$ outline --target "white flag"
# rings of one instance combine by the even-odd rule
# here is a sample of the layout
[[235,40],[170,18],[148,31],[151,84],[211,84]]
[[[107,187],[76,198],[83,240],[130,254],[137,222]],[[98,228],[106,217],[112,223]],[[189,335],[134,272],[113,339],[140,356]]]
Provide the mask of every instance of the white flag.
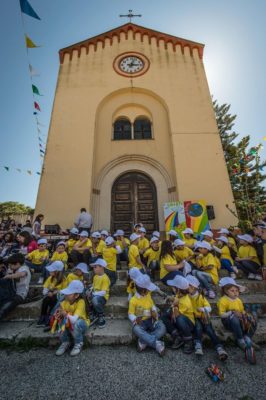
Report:
[[29,64],[30,75],[33,77],[34,76],[40,76],[40,73],[31,66],[31,64]]

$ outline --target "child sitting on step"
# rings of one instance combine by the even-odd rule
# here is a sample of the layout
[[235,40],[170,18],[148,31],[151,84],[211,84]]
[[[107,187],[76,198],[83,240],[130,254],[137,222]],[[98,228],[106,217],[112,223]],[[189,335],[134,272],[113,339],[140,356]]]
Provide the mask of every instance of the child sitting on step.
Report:
[[165,327],[161,320],[159,320],[157,310],[151,297],[150,293],[158,288],[150,281],[149,275],[141,274],[135,279],[136,292],[129,302],[128,316],[133,326],[133,333],[137,336],[138,340],[137,348],[139,352],[143,351],[147,346],[156,350],[160,356],[163,356],[165,352],[165,344],[160,340],[164,335],[166,331]]
[[86,263],[79,263],[75,268],[74,266],[73,272],[72,272],[68,274],[66,279],[67,283],[68,286],[72,280],[79,280],[83,282],[84,284],[84,275],[88,274],[88,267]]
[[69,238],[66,243],[66,250],[69,256],[70,256],[71,253],[75,245],[79,238],[79,231],[78,229],[74,227],[69,232]]
[[56,245],[56,249],[53,254],[51,258],[51,261],[62,261],[64,264],[65,270],[67,270],[67,267],[68,255],[66,251],[66,243],[63,241],[59,241]]
[[177,275],[182,275],[183,273],[182,271],[184,267],[184,262],[179,263],[177,262],[174,254],[172,242],[169,240],[164,240],[161,245],[160,260],[160,280],[166,285],[167,285],[167,281],[173,279]]
[[98,319],[97,324],[99,328],[105,328],[106,322],[104,316],[104,307],[109,298],[110,284],[110,280],[108,276],[105,271],[106,271],[107,265],[106,260],[99,258],[93,264],[89,264],[93,267],[94,273],[92,291],[92,304],[95,315]]
[[141,256],[142,256],[149,247],[150,245],[149,240],[145,237],[146,233],[146,229],[144,227],[140,227],[138,231],[138,233],[140,236],[140,238],[138,244],[139,251]]
[[117,271],[116,273],[117,267],[117,257],[122,251],[120,247],[115,245],[115,240],[110,236],[106,238],[105,242],[105,246],[103,249],[103,259],[106,261],[107,265],[105,272],[108,276],[110,280],[111,285],[112,287],[115,283],[117,279]]
[[256,250],[252,245],[253,239],[251,235],[246,234],[242,235],[237,236],[239,240],[240,244],[235,262],[236,266],[240,269],[246,274],[248,274],[248,279],[257,280],[262,280],[262,276],[260,272],[261,266]]
[[130,244],[130,243],[129,239],[125,237],[125,232],[122,230],[117,230],[114,236],[116,239],[116,245],[120,247],[122,251],[119,255],[119,257],[118,257],[120,262],[123,261],[128,262],[128,252]]
[[147,271],[151,276],[155,277],[155,271],[160,269],[160,263],[159,259],[160,255],[160,247],[159,242],[160,244],[159,238],[155,237],[152,237],[150,241],[150,247],[145,251],[143,255],[146,260],[147,258]]
[[218,338],[212,325],[210,318],[211,307],[208,301],[203,294],[199,289],[200,283],[198,279],[192,275],[188,275],[186,278],[189,284],[189,294],[193,307],[194,314],[195,318],[195,329],[194,333],[195,345],[195,355],[203,355],[202,344],[202,339],[203,333],[206,333],[209,337],[217,352],[219,357],[222,361],[226,360],[228,356]]
[[25,264],[33,271],[38,273],[42,273],[43,276],[39,278],[38,284],[42,284],[43,283],[45,276],[46,273],[45,268],[49,261],[49,252],[47,248],[47,240],[43,238],[44,239],[39,239],[37,243],[38,245],[38,249],[33,251],[26,256]]
[[184,237],[185,246],[193,250],[194,246],[196,242],[196,239],[194,237],[194,233],[192,229],[191,228],[187,228],[181,233],[185,236]]
[[213,246],[214,250],[220,255],[221,268],[227,270],[229,275],[234,279],[236,278],[236,274],[238,273],[238,269],[234,266],[234,262],[231,256],[230,250],[228,246],[228,241],[227,237],[223,236],[221,236],[217,238],[217,246]]
[[243,304],[239,297],[240,291],[244,290],[243,286],[237,284],[233,278],[228,277],[220,279],[219,285],[222,289],[222,295],[217,304],[219,314],[225,328],[233,333],[235,339],[239,347],[246,352],[246,357],[249,362],[254,363],[254,355],[253,344],[251,339],[256,330],[257,324],[255,318],[245,312]]
[[72,356],[76,356],[81,352],[84,341],[84,337],[89,326],[90,322],[86,312],[86,308],[84,299],[81,296],[84,290],[84,286],[82,282],[78,280],[73,280],[66,289],[61,290],[61,294],[64,295],[64,300],[60,303],[60,307],[55,311],[55,318],[57,322],[65,325],[60,336],[61,344],[56,353],[57,357],[64,354],[70,346],[70,340],[74,338],[74,346],[69,354]]
[[129,261],[129,265],[128,263],[129,268],[136,267],[144,271],[145,273],[145,267],[141,260],[138,245],[140,237],[141,236],[133,232],[130,237],[130,243],[128,255]]

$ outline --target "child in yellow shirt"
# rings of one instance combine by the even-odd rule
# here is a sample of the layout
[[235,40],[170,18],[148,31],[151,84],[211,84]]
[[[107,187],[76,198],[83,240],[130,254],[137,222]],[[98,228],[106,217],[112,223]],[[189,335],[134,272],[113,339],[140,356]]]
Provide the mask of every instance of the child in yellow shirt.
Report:
[[108,276],[105,271],[106,271],[107,265],[106,261],[104,259],[98,258],[91,266],[94,270],[93,286],[92,295],[92,303],[95,314],[98,319],[97,324],[99,328],[105,328],[106,322],[104,316],[104,307],[109,298],[110,286],[110,280]]
[[196,258],[196,265],[198,269],[193,269],[192,273],[200,282],[202,287],[206,290],[207,296],[211,299],[215,298],[215,293],[212,288],[212,286],[217,284],[219,279],[218,275],[217,266],[217,262],[214,257],[211,253],[212,247],[208,242],[203,241],[197,243],[197,249],[200,254]]
[[144,227],[140,227],[138,231],[138,233],[140,236],[138,244],[139,251],[141,256],[142,256],[149,247],[150,245],[149,240],[145,237],[146,233],[146,229]]
[[234,262],[231,256],[230,250],[228,244],[228,238],[224,236],[221,236],[217,238],[217,247],[213,246],[214,250],[220,255],[221,268],[227,270],[229,274],[229,276],[235,279],[238,272],[238,268],[234,266]]
[[237,236],[240,242],[240,246],[238,250],[237,257],[235,258],[235,262],[236,266],[240,269],[246,274],[248,275],[248,279],[255,280],[262,280],[262,276],[260,270],[261,266],[256,250],[252,245],[253,240],[252,236],[246,234],[243,235],[239,235]]
[[166,286],[168,280],[172,279],[177,275],[183,275],[182,271],[184,267],[184,262],[182,261],[181,263],[177,263],[173,250],[172,242],[169,240],[164,240],[161,245],[160,260],[160,279]]
[[86,231],[82,231],[79,235],[79,239],[74,245],[70,255],[72,261],[73,261],[74,265],[76,265],[80,262],[85,262],[88,266],[91,260],[91,255],[92,243],[88,236],[88,232]]
[[116,273],[117,265],[117,256],[121,253],[121,249],[120,246],[116,246],[115,244],[115,240],[110,236],[106,238],[105,242],[105,246],[103,249],[103,259],[106,261],[107,265],[105,272],[108,276],[110,280],[111,285],[112,287],[115,283],[117,279],[117,271]]
[[79,280],[83,282],[84,280],[84,275],[87,274],[88,274],[88,267],[86,263],[79,263],[73,270],[73,272],[69,273],[66,279],[68,285],[74,280]]
[[38,273],[42,272],[42,277],[39,279],[38,284],[42,284],[46,276],[45,266],[48,264],[49,260],[49,252],[47,248],[47,239],[43,238],[38,240],[37,245],[38,243],[38,249],[33,251],[26,256],[25,264],[33,271]]
[[159,239],[156,237],[152,237],[150,241],[150,247],[145,251],[143,255],[146,260],[147,258],[147,265],[148,271],[150,275],[154,276],[156,270],[159,270],[160,266],[159,258],[160,256],[160,252]]
[[69,232],[69,238],[66,243],[66,250],[68,254],[69,255],[70,255],[74,247],[74,246],[78,240],[79,239],[78,234],[79,236],[79,231],[78,229],[74,227]]
[[84,341],[84,337],[89,326],[90,322],[86,312],[86,308],[84,299],[80,297],[84,290],[84,286],[82,282],[78,280],[73,280],[65,289],[61,290],[61,294],[65,296],[63,301],[60,303],[60,307],[56,310],[55,317],[56,319],[65,321],[65,328],[60,336],[61,343],[60,347],[56,350],[56,355],[60,356],[64,354],[70,346],[70,340],[72,336],[74,340],[74,346],[70,353],[71,356],[77,356],[81,352],[83,345]]
[[255,319],[247,315],[244,309],[243,303],[239,297],[240,291],[244,290],[243,286],[237,284],[232,278],[227,277],[220,280],[219,285],[222,291],[222,295],[217,304],[219,314],[225,328],[233,333],[235,339],[239,347],[246,352],[246,357],[249,362],[254,363],[253,352],[254,354],[253,344],[251,338],[256,330],[257,324]]
[[122,251],[119,255],[119,261],[124,261],[128,262],[128,252],[130,244],[130,243],[129,239],[125,237],[125,232],[122,230],[117,230],[114,236],[116,239],[116,245],[120,247]]
[[216,334],[211,322],[210,318],[211,306],[206,298],[199,290],[200,283],[198,279],[192,275],[188,275],[186,278],[189,284],[189,294],[193,307],[194,314],[195,318],[195,329],[194,333],[195,345],[195,355],[203,355],[202,343],[202,339],[203,333],[206,333],[209,337],[217,352],[219,357],[222,361],[227,360],[228,356]]
[[179,349],[177,348],[183,347],[183,352],[186,354],[191,354],[194,348],[193,341],[193,332],[195,328],[195,322],[193,306],[190,298],[188,293],[189,285],[188,281],[183,276],[177,275],[172,280],[168,280],[167,284],[172,287],[173,292],[175,293],[175,297],[171,301],[171,305],[170,309],[166,311],[162,318],[167,330],[167,332],[171,334],[173,342],[172,348]]
[[128,267],[129,265],[129,269],[133,267],[136,267],[144,271],[145,271],[145,267],[141,260],[138,245],[140,237],[141,236],[133,232],[130,237],[130,245],[128,254],[129,262]]
[[153,301],[150,295],[151,292],[157,289],[157,288],[150,280],[148,275],[140,273],[135,282],[136,288],[136,292],[129,302],[128,316],[133,326],[133,333],[137,336],[138,340],[137,349],[139,352],[144,351],[146,347],[150,347],[156,350],[160,356],[163,356],[165,352],[165,347],[164,342],[160,340],[166,332],[165,326],[161,320],[159,320],[157,310]]
[[193,250],[194,246],[196,242],[196,239],[194,237],[194,233],[192,229],[190,228],[186,228],[182,233],[184,237],[185,246]]
[[203,241],[205,241],[211,245],[211,246],[215,244],[215,240],[213,238],[213,233],[209,230],[207,230],[201,233],[201,234],[203,237]]
[[66,251],[66,246],[65,242],[61,241],[59,241],[56,245],[56,249],[53,254],[51,258],[51,261],[62,261],[64,264],[65,270],[67,270],[67,267],[68,255]]

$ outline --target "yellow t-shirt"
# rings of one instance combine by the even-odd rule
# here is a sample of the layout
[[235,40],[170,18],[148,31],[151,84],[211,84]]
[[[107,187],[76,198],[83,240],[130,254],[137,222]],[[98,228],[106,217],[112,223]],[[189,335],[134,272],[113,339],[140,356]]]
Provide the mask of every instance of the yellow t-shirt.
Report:
[[102,274],[104,275],[94,275],[93,282],[93,291],[97,292],[100,291],[104,291],[106,292],[104,296],[104,297],[106,300],[106,302],[109,298],[110,284],[110,280],[106,273]]
[[81,242],[82,244],[81,240],[78,240],[75,244],[75,246],[80,247],[83,249],[87,248],[91,248],[92,247],[92,243],[90,239],[88,238],[86,241],[85,240],[81,246]]
[[103,251],[106,246],[105,242],[103,242],[105,241],[101,239],[99,243],[96,248],[97,253],[100,255],[104,254],[103,253]]
[[143,237],[139,239],[138,248],[139,250],[143,250],[147,248],[149,248],[150,244],[149,245],[149,240],[145,237]]
[[176,265],[177,263],[176,259],[170,255],[167,255],[163,258],[161,258],[160,263],[160,279],[162,279],[170,272],[166,270],[165,265]]
[[188,296],[190,297],[193,308],[193,311],[196,318],[201,318],[202,314],[203,313],[197,310],[199,308],[206,307],[210,307],[210,305],[208,301],[203,295],[199,293],[194,296]]
[[160,252],[160,248],[157,249],[159,250],[154,250],[154,249],[150,247],[149,249],[145,251],[144,256],[144,257],[148,259],[147,263],[148,267],[150,263],[152,261],[157,261],[159,260]]
[[116,248],[112,247],[104,247],[103,250],[103,259],[106,261],[108,269],[115,272],[116,271],[117,261],[117,256],[118,252]]
[[194,254],[192,250],[188,247],[184,246],[184,249],[175,249],[174,252],[175,256],[177,260],[177,262],[180,262],[187,259],[189,257],[193,256]]
[[86,310],[85,302],[84,300],[80,298],[72,304],[70,304],[70,302],[66,300],[62,301],[60,304],[61,308],[65,311],[72,316],[78,316],[79,319],[83,319],[86,323],[88,326],[90,323],[90,321],[87,315]]
[[67,286],[74,280],[78,280],[83,281],[83,275],[79,276],[74,273],[69,273],[67,276],[66,281],[67,279]]
[[51,261],[61,261],[65,264],[66,264],[68,259],[68,255],[66,251],[62,252],[64,253],[59,253],[56,251],[52,254]]
[[233,260],[231,256],[230,251],[228,246],[224,245],[221,249],[221,259],[225,259],[230,261],[232,265],[234,264]]
[[155,311],[155,306],[150,294],[149,293],[145,296],[140,296],[136,294],[130,299],[129,304],[128,314],[132,314],[136,316],[137,317],[142,317],[142,320],[145,320],[151,318],[151,313],[154,309]]
[[139,264],[136,260],[136,258],[140,256],[139,250],[137,246],[133,244],[131,244],[129,248],[128,256],[129,260],[129,265],[128,263],[129,268],[136,267],[140,269],[142,268],[142,264]]
[[46,280],[43,285],[43,287],[49,290],[53,290],[55,289],[59,291],[65,289],[68,285],[66,278],[64,276],[63,278],[61,282],[62,283],[57,284],[57,280],[55,279],[52,280],[52,278],[50,275]]
[[[125,249],[125,245],[124,247],[122,240],[116,240],[116,244],[118,247],[119,245],[122,251]],[[125,238],[124,239],[124,240],[127,244],[128,245],[127,247],[131,246],[130,245],[130,243],[129,239]]]
[[232,245],[231,246],[236,253],[237,253],[237,248],[236,244],[235,239],[229,236],[228,238],[228,242]]
[[73,239],[69,239],[67,242],[67,250],[69,254],[70,254],[73,249],[74,245],[76,244],[77,240]]
[[[203,271],[211,275],[212,279],[214,284],[217,284],[219,279],[217,267],[217,260],[215,260],[215,257],[210,253],[206,254],[208,255],[203,256],[200,260],[200,266]],[[205,270],[206,267],[211,265],[213,266],[212,269],[209,269]]]
[[33,264],[40,265],[45,261],[49,259],[49,252],[47,249],[43,251],[40,251],[38,248],[27,255],[27,259],[33,263]]
[[218,311],[220,316],[224,313],[228,312],[229,311],[237,311],[241,313],[245,312],[244,311],[244,307],[242,302],[240,298],[234,299],[230,299],[228,296],[224,295],[226,296],[222,296],[217,303]]
[[193,248],[196,242],[196,239],[192,238],[189,239],[185,238],[182,240],[184,241],[186,246],[192,248]]
[[248,245],[246,246],[240,246],[238,250],[238,257],[240,258],[255,257],[251,260],[260,266],[260,262],[258,258],[257,253],[254,247]]
[[189,318],[194,325],[195,323],[194,312],[192,303],[190,298],[188,294],[181,297],[178,297],[178,295],[176,295],[175,299],[178,299],[178,307],[180,314],[181,314]]

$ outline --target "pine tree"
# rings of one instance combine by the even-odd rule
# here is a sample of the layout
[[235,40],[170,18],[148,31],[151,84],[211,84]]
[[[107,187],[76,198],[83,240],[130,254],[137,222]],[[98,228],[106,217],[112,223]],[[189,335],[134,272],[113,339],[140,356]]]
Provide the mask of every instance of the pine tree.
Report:
[[[230,114],[230,105],[226,104],[220,105],[215,100],[213,103],[217,123],[221,139],[226,163],[231,184],[238,216],[239,220],[240,226],[244,228],[250,227],[253,222],[257,221],[266,210],[266,189],[262,184],[266,177],[263,173],[266,162],[261,162],[259,152],[262,146],[261,144],[255,147],[250,147],[250,136],[244,136],[237,144],[235,141],[239,135],[232,129],[237,115]],[[226,206],[233,214],[234,212],[227,204]]]

